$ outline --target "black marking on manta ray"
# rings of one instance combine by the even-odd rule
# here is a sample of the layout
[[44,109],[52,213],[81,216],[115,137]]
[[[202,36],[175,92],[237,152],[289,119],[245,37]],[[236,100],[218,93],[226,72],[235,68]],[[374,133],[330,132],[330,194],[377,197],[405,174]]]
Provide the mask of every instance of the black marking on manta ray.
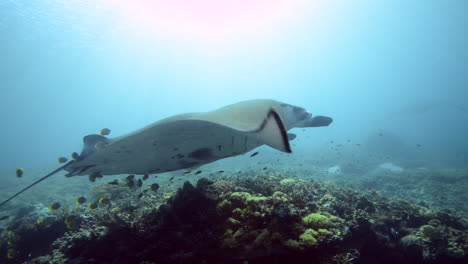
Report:
[[287,135],[287,131],[282,121],[280,116],[272,109],[271,108],[267,116],[267,117],[260,127],[256,130],[253,132],[257,132],[263,130],[266,125],[266,120],[272,116],[274,117],[277,124],[280,130],[281,135],[283,144],[284,144],[285,152],[290,153],[292,152]]
[[189,153],[189,157],[198,160],[208,160],[214,157],[212,153],[212,149],[208,148],[201,148]]

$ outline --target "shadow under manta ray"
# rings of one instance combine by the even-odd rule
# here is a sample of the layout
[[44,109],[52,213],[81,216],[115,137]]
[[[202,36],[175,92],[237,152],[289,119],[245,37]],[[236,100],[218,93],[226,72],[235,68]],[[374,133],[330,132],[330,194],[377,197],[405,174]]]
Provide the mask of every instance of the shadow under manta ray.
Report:
[[83,138],[84,146],[82,151],[78,158],[53,171],[30,185],[0,204],[1,206],[20,194],[38,183],[62,170],[68,171],[66,176],[85,175],[145,174],[160,173],[198,166],[218,160],[243,154],[264,144],[287,153],[292,152],[288,141],[295,138],[295,134],[288,134],[287,131],[293,128],[328,126],[334,119],[324,116],[314,116],[303,108],[268,99],[260,99],[241,102],[223,107],[214,111],[206,112],[181,114],[164,119],[129,134],[114,138],[109,138],[99,135],[88,135]]

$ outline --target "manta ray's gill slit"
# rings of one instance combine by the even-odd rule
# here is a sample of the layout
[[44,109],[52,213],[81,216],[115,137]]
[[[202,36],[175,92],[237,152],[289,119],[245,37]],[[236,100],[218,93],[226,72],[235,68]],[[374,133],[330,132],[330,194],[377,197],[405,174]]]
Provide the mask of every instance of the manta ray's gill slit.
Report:
[[247,151],[247,141],[248,137],[246,136],[245,135],[244,142],[244,151]]

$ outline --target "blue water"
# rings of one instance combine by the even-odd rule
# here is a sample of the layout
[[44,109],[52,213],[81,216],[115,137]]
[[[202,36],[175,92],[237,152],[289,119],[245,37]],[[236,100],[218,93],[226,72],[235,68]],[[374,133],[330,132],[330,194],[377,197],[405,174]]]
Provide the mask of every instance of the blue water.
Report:
[[[47,254],[66,261],[147,261],[189,263],[197,259],[202,263],[222,263],[217,259],[237,261],[232,263],[259,263],[263,260],[309,263],[326,256],[326,263],[379,263],[383,262],[466,263],[466,224],[468,187],[468,1],[460,0],[132,0],[0,0],[0,203],[62,165],[56,159],[82,150],[84,137],[109,127],[112,138],[129,133],[161,119],[181,113],[209,111],[244,100],[271,99],[305,108],[312,114],[332,117],[334,121],[329,127],[291,129],[298,137],[291,141],[291,155],[264,145],[243,155],[224,159],[199,167],[152,175],[132,188],[126,175],[114,175],[92,182],[86,177],[65,177],[62,171],[0,207],[0,262],[18,263]],[[327,239],[316,243],[312,227]],[[23,177],[15,177],[16,168],[25,168]],[[95,210],[86,205],[107,200]],[[85,196],[88,202],[77,206],[76,199]],[[48,210],[55,203],[62,204],[59,210]],[[306,257],[304,262],[295,262],[293,257]],[[312,225],[312,218],[319,222],[329,221],[317,226]],[[306,246],[307,250],[299,254],[298,245]],[[184,190],[174,194],[184,184]]]
[[[247,99],[269,98],[304,107],[313,113],[331,116],[336,120],[330,127],[307,131],[309,137],[294,144],[301,156],[322,154],[327,142],[351,140],[363,144],[381,130],[390,133],[400,140],[420,166],[464,166],[468,160],[468,104],[468,53],[466,1],[358,1],[352,4],[347,1],[315,1],[294,9],[275,22],[261,26],[256,34],[242,34],[248,29],[239,18],[237,31],[225,35],[213,33],[184,35],[183,30],[166,27],[166,31],[182,31],[172,35],[151,30],[153,22],[137,24],[131,14],[125,14],[111,3],[88,1],[63,1],[41,0],[35,1],[5,0],[0,2],[0,124],[0,168],[52,168],[56,166],[56,158],[81,149],[81,138],[105,127],[111,128],[113,137],[124,134],[171,115],[185,112],[206,111]],[[263,20],[261,8],[256,17]],[[138,1],[143,6],[148,1]]]

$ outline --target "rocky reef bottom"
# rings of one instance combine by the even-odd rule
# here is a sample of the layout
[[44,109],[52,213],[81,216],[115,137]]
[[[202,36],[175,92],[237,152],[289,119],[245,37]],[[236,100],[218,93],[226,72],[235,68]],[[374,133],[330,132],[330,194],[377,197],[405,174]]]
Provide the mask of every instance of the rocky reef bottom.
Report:
[[74,208],[62,208],[39,219],[32,214],[14,220],[2,232],[0,249],[1,263],[196,263],[404,263],[468,263],[468,225],[466,219],[448,210],[436,209],[402,200],[384,198],[373,191],[360,192],[331,184],[287,178],[273,173],[265,173],[251,177],[228,177],[212,179],[201,178],[195,186],[187,182],[170,197],[156,194],[130,199],[126,196],[113,198],[109,204],[92,210],[80,207]]

